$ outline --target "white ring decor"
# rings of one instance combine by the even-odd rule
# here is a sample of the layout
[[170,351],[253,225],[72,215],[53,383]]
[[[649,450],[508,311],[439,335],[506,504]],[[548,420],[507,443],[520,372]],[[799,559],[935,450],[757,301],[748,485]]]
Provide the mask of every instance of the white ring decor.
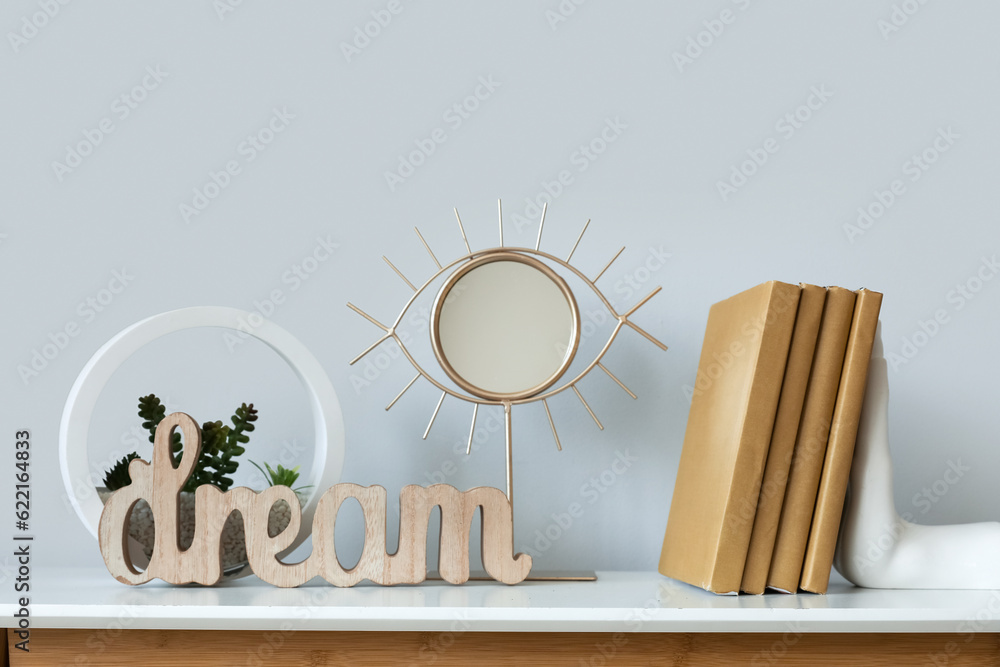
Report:
[[302,343],[281,327],[265,319],[258,325],[246,326],[253,314],[238,309],[226,307],[189,307],[159,314],[140,321],[124,329],[102,346],[85,365],[70,391],[62,415],[59,438],[59,456],[62,475],[69,500],[84,524],[96,540],[103,505],[97,494],[89,469],[88,438],[91,416],[101,392],[110,378],[126,360],[140,348],[165,335],[192,328],[215,327],[245,332],[269,346],[290,366],[309,395],[315,435],[314,456],[307,483],[313,485],[302,511],[301,528],[291,546],[280,555],[285,555],[303,543],[310,534],[313,516],[322,493],[339,480],[344,461],[344,432],[342,414],[335,390],[318,361]]

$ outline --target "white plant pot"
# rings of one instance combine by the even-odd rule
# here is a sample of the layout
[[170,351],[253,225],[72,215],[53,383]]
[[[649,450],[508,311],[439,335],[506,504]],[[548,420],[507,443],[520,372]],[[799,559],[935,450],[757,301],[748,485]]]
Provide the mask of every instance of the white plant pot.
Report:
[[[221,540],[222,550],[222,571],[228,574],[242,569],[247,563],[244,524],[238,512],[229,516],[223,528]],[[147,559],[152,555],[155,536],[155,525],[151,508],[145,500],[139,500],[133,510],[129,521],[128,534],[141,545]],[[195,517],[195,494],[188,492],[181,492],[178,496],[178,508],[180,520],[180,547],[187,550],[193,540]],[[280,500],[272,508],[269,516],[268,531],[270,536],[276,535],[286,528],[290,522],[291,508],[284,500]],[[104,487],[98,487],[98,494],[102,503],[106,503],[113,492]],[[301,506],[302,498],[296,495]]]

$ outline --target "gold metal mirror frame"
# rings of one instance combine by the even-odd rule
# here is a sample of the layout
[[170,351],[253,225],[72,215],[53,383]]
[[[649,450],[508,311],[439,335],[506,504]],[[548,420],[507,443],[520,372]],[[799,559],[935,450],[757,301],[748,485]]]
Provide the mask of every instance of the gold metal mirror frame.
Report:
[[[553,385],[568,369],[574,359],[580,340],[580,316],[577,302],[567,282],[546,264],[530,256],[509,250],[495,250],[467,262],[454,272],[441,287],[432,307],[430,332],[433,351],[443,370],[458,386],[472,394],[489,400],[510,401],[531,397]],[[557,286],[569,305],[572,321],[570,340],[560,366],[551,375],[538,385],[517,392],[498,392],[477,386],[461,375],[450,363],[441,341],[440,320],[446,301],[455,285],[473,270],[494,262],[514,262],[523,264],[540,272]]]

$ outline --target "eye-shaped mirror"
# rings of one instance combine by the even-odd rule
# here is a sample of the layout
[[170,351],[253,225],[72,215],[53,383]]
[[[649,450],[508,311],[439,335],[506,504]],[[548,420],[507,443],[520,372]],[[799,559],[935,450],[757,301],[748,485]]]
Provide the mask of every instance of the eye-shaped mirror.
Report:
[[[635,400],[636,395],[601,362],[618,335],[627,327],[665,351],[666,346],[636,323],[632,316],[660,290],[659,286],[623,313],[615,309],[596,284],[626,248],[619,250],[592,280],[570,262],[590,223],[588,219],[565,259],[541,250],[547,204],[543,206],[534,248],[504,246],[501,201],[497,202],[500,247],[472,250],[457,208],[455,215],[467,253],[443,265],[417,228],[413,230],[438,270],[420,284],[414,284],[384,255],[383,259],[413,293],[390,326],[384,324],[350,302],[346,305],[382,331],[383,335],[349,363],[354,364],[385,342],[394,341],[414,368],[416,374],[386,406],[389,411],[421,377],[441,393],[422,437],[426,440],[445,399],[450,396],[473,404],[467,450],[471,455],[479,405],[502,405],[504,410],[507,481],[507,497],[513,506],[512,408],[528,403],[542,402],[557,449],[563,449],[546,399],[567,390],[572,391],[600,430],[604,428],[577,386],[594,368],[600,368],[609,379]],[[573,362],[581,339],[581,322],[576,298],[564,279],[551,266],[589,287],[607,310],[614,327],[598,355],[559,387],[554,387]],[[408,350],[397,330],[421,293],[446,275],[431,310],[431,347],[442,370],[458,386],[458,390],[436,378],[437,373],[426,370]]]
[[514,252],[498,251],[468,262],[450,276],[439,291],[433,306],[431,334],[434,353],[447,375],[463,389],[479,397],[496,400],[515,400],[539,393],[557,381],[571,364],[579,342],[580,322],[576,300],[566,282],[548,266],[534,258]]

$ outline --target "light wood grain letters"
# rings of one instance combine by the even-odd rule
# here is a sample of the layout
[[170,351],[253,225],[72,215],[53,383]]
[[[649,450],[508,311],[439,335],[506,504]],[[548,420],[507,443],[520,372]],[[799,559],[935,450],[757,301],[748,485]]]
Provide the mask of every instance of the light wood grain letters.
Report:
[[[137,459],[128,466],[133,483],[110,496],[102,514],[99,529],[100,547],[110,573],[121,582],[135,586],[157,577],[173,584],[195,583],[213,585],[221,578],[221,529],[232,512],[240,511],[244,522],[249,565],[259,578],[279,587],[295,587],[319,575],[336,586],[347,587],[366,579],[382,585],[413,584],[426,580],[426,546],[428,523],[432,509],[439,505],[442,517],[439,547],[439,567],[443,579],[459,585],[469,579],[469,533],[476,510],[481,508],[483,565],[492,578],[512,585],[524,580],[530,571],[532,558],[525,554],[513,555],[512,509],[506,495],[497,488],[479,487],[462,493],[450,485],[405,486],[400,493],[400,544],[395,554],[386,554],[386,490],[380,486],[365,487],[348,483],[337,484],[326,491],[319,501],[313,520],[313,553],[301,563],[286,564],[277,559],[280,552],[290,546],[301,525],[301,509],[292,489],[278,485],[259,493],[244,487],[224,492],[211,485],[201,485],[195,492],[195,531],[192,545],[184,551],[179,546],[178,494],[191,474],[201,448],[201,433],[194,419],[182,412],[166,416],[156,430],[152,464]],[[358,564],[346,571],[337,558],[334,540],[336,518],[344,501],[353,497],[362,505],[365,521],[365,544]],[[149,501],[156,523],[156,537],[150,563],[140,572],[129,556],[127,525],[133,507],[141,498]],[[270,509],[281,499],[293,509],[290,523],[282,532],[270,538],[267,528]],[[175,469],[170,444],[171,436],[178,427],[183,434],[184,454]]]

